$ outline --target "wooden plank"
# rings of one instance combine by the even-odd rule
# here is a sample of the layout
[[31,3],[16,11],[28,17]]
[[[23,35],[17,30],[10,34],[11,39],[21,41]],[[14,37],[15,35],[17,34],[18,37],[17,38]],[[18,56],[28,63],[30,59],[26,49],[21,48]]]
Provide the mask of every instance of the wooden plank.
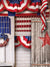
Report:
[[5,47],[3,47],[1,48],[0,46],[0,63],[4,63],[5,61]]
[[34,66],[50,66],[50,64],[31,64]]
[[14,17],[10,17],[11,19],[11,34],[9,36],[9,42],[7,46],[6,47],[6,63],[11,65],[14,66],[14,54],[15,56],[14,51]]

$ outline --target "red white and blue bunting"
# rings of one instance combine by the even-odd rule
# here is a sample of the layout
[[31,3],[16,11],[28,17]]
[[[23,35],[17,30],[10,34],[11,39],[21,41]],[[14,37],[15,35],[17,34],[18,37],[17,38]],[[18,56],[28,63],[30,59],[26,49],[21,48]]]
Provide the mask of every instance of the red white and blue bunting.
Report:
[[4,6],[2,2],[2,0],[0,0],[0,12],[4,10]]
[[3,0],[3,4],[6,9],[7,10],[11,12],[20,12],[24,11],[27,7],[28,3],[29,5],[29,0]]
[[31,48],[31,36],[15,36],[15,47],[17,47],[21,45],[25,47],[26,48]]

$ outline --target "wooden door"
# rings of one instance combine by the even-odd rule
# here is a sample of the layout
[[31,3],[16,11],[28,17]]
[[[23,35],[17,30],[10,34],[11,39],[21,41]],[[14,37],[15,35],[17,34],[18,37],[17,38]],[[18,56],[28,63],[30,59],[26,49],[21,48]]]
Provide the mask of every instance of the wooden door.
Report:
[[11,17],[8,16],[11,22],[11,34],[7,34],[9,39],[8,45],[4,47],[0,47],[0,66],[14,66],[14,17],[13,16]]

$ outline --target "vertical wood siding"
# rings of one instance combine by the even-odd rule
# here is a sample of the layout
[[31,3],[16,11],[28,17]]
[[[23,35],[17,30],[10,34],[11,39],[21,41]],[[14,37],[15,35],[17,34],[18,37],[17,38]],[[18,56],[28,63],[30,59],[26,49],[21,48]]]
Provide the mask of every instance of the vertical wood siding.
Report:
[[[33,64],[50,64],[50,45],[46,45],[43,47],[42,48],[43,41],[38,37],[45,37],[45,34],[46,32],[41,33],[41,23],[39,22],[32,22],[32,34],[31,32],[32,38],[32,56],[31,54],[32,58],[31,56],[32,63],[31,61],[32,67],[50,67],[50,66],[45,65],[37,66],[39,65],[34,66]],[[50,18],[47,18],[47,23],[48,21],[47,25],[48,27],[47,32],[48,30],[48,34],[50,37]],[[36,21],[40,20],[41,19],[36,18],[36,20],[35,19],[35,17],[33,21]]]

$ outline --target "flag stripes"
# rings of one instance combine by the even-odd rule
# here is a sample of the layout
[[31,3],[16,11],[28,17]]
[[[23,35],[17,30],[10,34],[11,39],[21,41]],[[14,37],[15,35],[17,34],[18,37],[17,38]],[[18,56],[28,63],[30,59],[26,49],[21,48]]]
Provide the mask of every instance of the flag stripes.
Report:
[[[18,31],[19,34],[17,36],[22,32],[22,36],[23,36],[23,32],[28,32],[30,33],[31,31],[31,19],[28,17],[23,18],[25,17],[16,17],[15,24],[15,32],[17,33]],[[28,33],[26,34],[30,35]],[[25,35],[24,34],[24,36],[25,36]]]

